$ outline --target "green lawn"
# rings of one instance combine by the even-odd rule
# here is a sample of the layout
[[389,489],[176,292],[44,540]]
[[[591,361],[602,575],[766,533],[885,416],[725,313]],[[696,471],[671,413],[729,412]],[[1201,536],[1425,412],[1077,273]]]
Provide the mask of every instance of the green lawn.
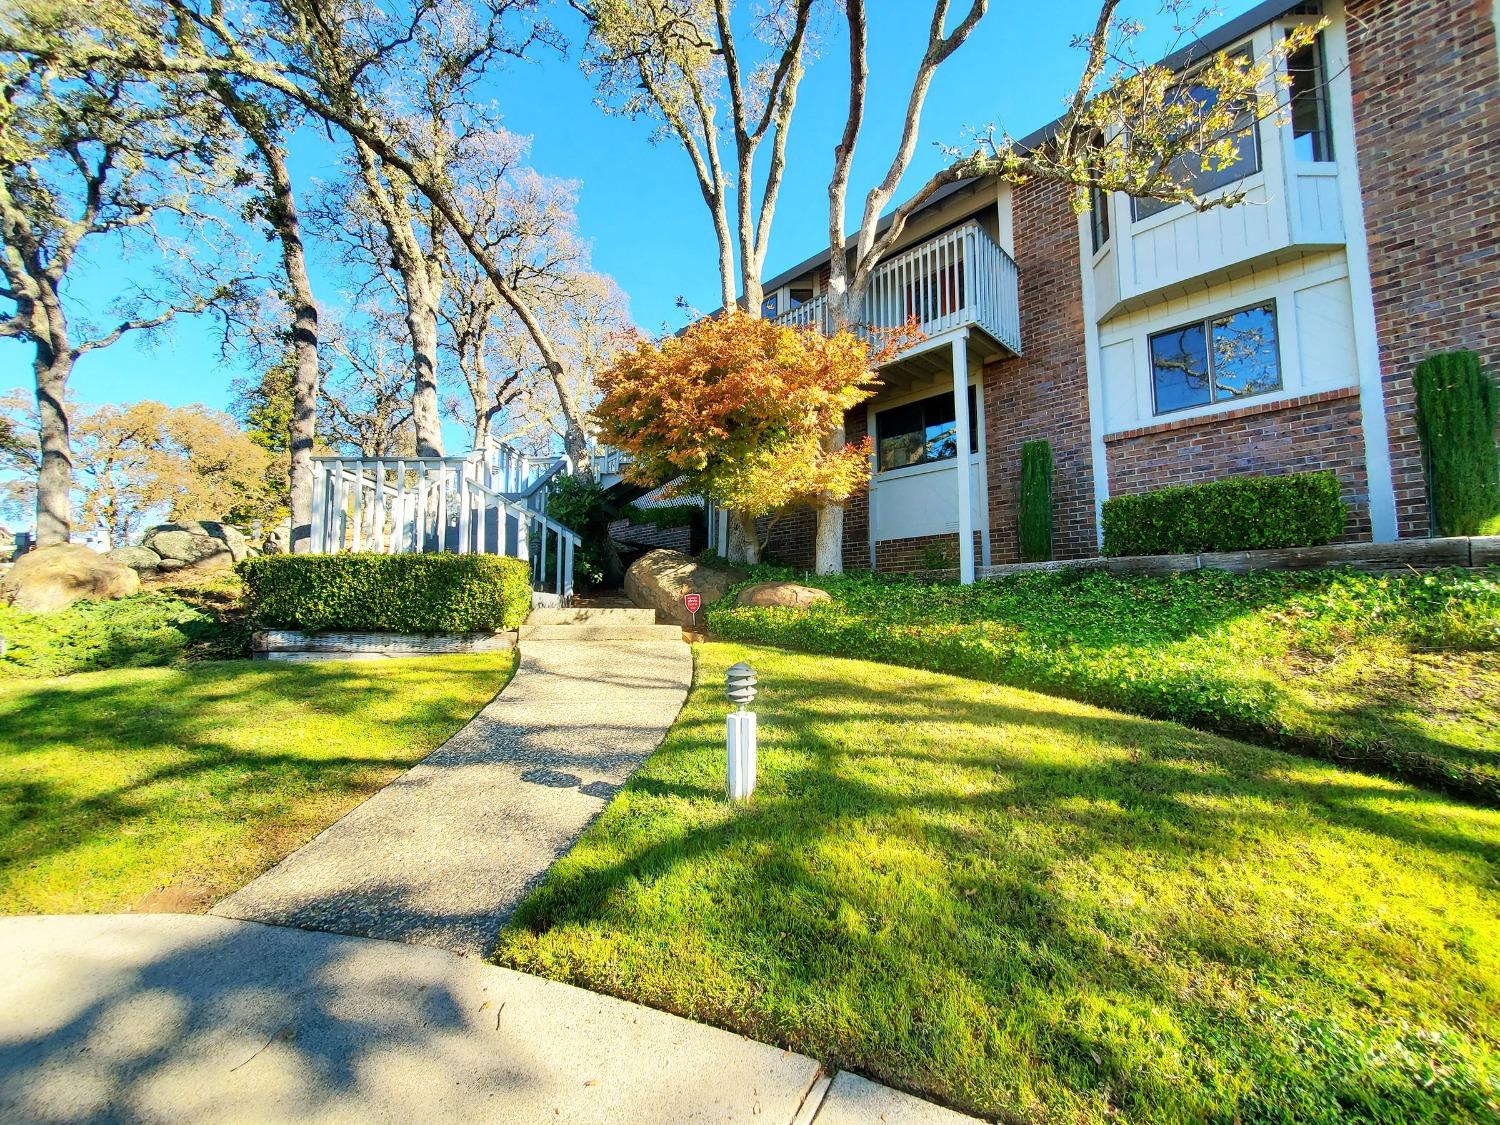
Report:
[[861,574],[805,580],[829,589],[834,599],[805,611],[714,606],[708,624],[722,639],[878,660],[1031,688],[1354,764],[1500,805],[1500,567],[1483,571],[1380,577],[1344,571],[1239,575],[1208,571],[1163,578],[1117,578],[1103,572],[1064,571],[957,586]]
[[271,865],[444,741],[501,689],[515,668],[514,653],[382,661],[285,664],[232,661],[87,672],[63,678],[0,683],[0,913],[157,909],[200,910]]
[[[1012,688],[894,666],[713,643],[696,647],[699,684],[670,736],[530,898],[501,937],[500,962],[735,1029],[971,1111],[1019,1122],[1496,1121],[1500,1108],[1500,812],[1310,759]],[[752,805],[734,810],[723,801],[723,671],[745,658],[762,676],[760,786]]]

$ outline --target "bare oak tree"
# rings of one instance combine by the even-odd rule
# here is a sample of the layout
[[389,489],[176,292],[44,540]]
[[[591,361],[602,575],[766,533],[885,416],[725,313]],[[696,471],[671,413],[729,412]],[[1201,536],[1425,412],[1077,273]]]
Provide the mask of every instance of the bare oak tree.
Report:
[[[146,87],[110,64],[57,74],[40,61],[0,50],[0,207],[1,297],[13,306],[0,322],[0,334],[31,344],[38,415],[39,464],[36,497],[37,544],[44,546],[68,541],[71,529],[72,454],[66,396],[67,381],[79,357],[114,344],[126,334],[160,328],[178,315],[228,307],[241,296],[239,283],[196,274],[181,245],[169,246],[155,224],[167,212],[189,229],[197,219],[203,196],[227,192],[222,123],[197,81]],[[65,282],[90,244],[112,237],[139,250],[154,244],[175,267],[122,288],[115,302],[115,320],[95,326],[65,294]]]

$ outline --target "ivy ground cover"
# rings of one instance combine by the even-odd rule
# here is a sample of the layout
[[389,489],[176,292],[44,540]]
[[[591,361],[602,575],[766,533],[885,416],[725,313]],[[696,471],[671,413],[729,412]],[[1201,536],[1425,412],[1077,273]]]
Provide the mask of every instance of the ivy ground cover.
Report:
[[296,663],[211,661],[156,668],[117,668],[63,677],[0,682],[0,913],[62,913],[134,909],[201,910],[279,860],[442,743],[498,692],[514,670],[515,653],[381,661]]
[[[991,1118],[1011,1122],[1480,1122],[1499,1118],[1500,974],[1500,811],[1319,761],[1006,686],[868,662],[714,643],[696,647],[697,685],[670,736],[519,910],[500,942],[503,963],[717,1024]],[[724,671],[744,659],[761,675],[759,787],[748,806],[724,801]]]
[[1026,687],[1313,754],[1500,804],[1500,570],[1378,577],[1349,571],[1236,575],[1205,570],[1166,578],[1115,577],[1101,570],[1039,573],[962,586],[864,574],[815,579],[763,567],[754,578],[791,577],[827,588],[833,599],[804,611],[717,604],[708,614],[709,627],[721,638],[888,662]]

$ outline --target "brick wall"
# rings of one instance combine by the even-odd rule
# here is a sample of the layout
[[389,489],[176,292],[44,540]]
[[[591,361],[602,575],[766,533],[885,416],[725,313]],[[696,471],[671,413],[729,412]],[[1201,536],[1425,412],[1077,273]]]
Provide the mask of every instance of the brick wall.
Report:
[[[816,511],[810,507],[803,507],[784,513],[771,529],[762,555],[768,561],[805,570],[813,569],[815,549]],[[762,529],[767,521],[762,521]]]
[[1348,0],[1350,59],[1355,121],[1400,536],[1424,536],[1430,531],[1424,481],[1414,416],[1412,370],[1423,357],[1436,351],[1466,348],[1479,352],[1492,371],[1500,374],[1500,73],[1491,0]]
[[[876,569],[881,572],[906,573],[925,571],[958,570],[958,532],[881,541],[876,543]],[[982,533],[976,531],[973,536],[973,549],[978,560]]]
[[1021,445],[1027,440],[1050,440],[1054,459],[1054,554],[1058,559],[1095,555],[1097,551],[1077,222],[1065,187],[1034,183],[1014,189],[1013,211],[1024,356],[990,364],[983,371],[992,562],[999,564],[1019,559],[1016,524]]
[[1341,481],[1343,497],[1350,510],[1342,541],[1370,540],[1371,534],[1367,483],[1358,392],[1353,388],[1306,396],[1281,403],[1251,405],[1207,418],[1183,419],[1106,436],[1108,470],[1112,495],[1134,494],[1163,487],[1219,479],[1238,474],[1271,475],[1323,469],[1333,470]]

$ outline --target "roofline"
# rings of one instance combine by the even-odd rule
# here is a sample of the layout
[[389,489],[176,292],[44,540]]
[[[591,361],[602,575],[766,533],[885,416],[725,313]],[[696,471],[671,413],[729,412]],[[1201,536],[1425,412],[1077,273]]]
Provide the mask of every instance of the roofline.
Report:
[[[1159,64],[1176,70],[1215,53],[1309,0],[1263,0],[1260,4],[1159,60]],[[826,248],[763,283],[763,290],[776,289],[829,262],[831,254]],[[961,191],[972,187],[987,177],[970,177],[941,188],[909,218],[914,218]],[[1033,148],[1051,138],[1064,118],[1060,116],[1017,142],[1017,147],[1024,149]],[[889,212],[878,221],[877,234],[888,229],[894,212]],[[856,235],[851,233],[845,240],[846,249],[854,244]]]

